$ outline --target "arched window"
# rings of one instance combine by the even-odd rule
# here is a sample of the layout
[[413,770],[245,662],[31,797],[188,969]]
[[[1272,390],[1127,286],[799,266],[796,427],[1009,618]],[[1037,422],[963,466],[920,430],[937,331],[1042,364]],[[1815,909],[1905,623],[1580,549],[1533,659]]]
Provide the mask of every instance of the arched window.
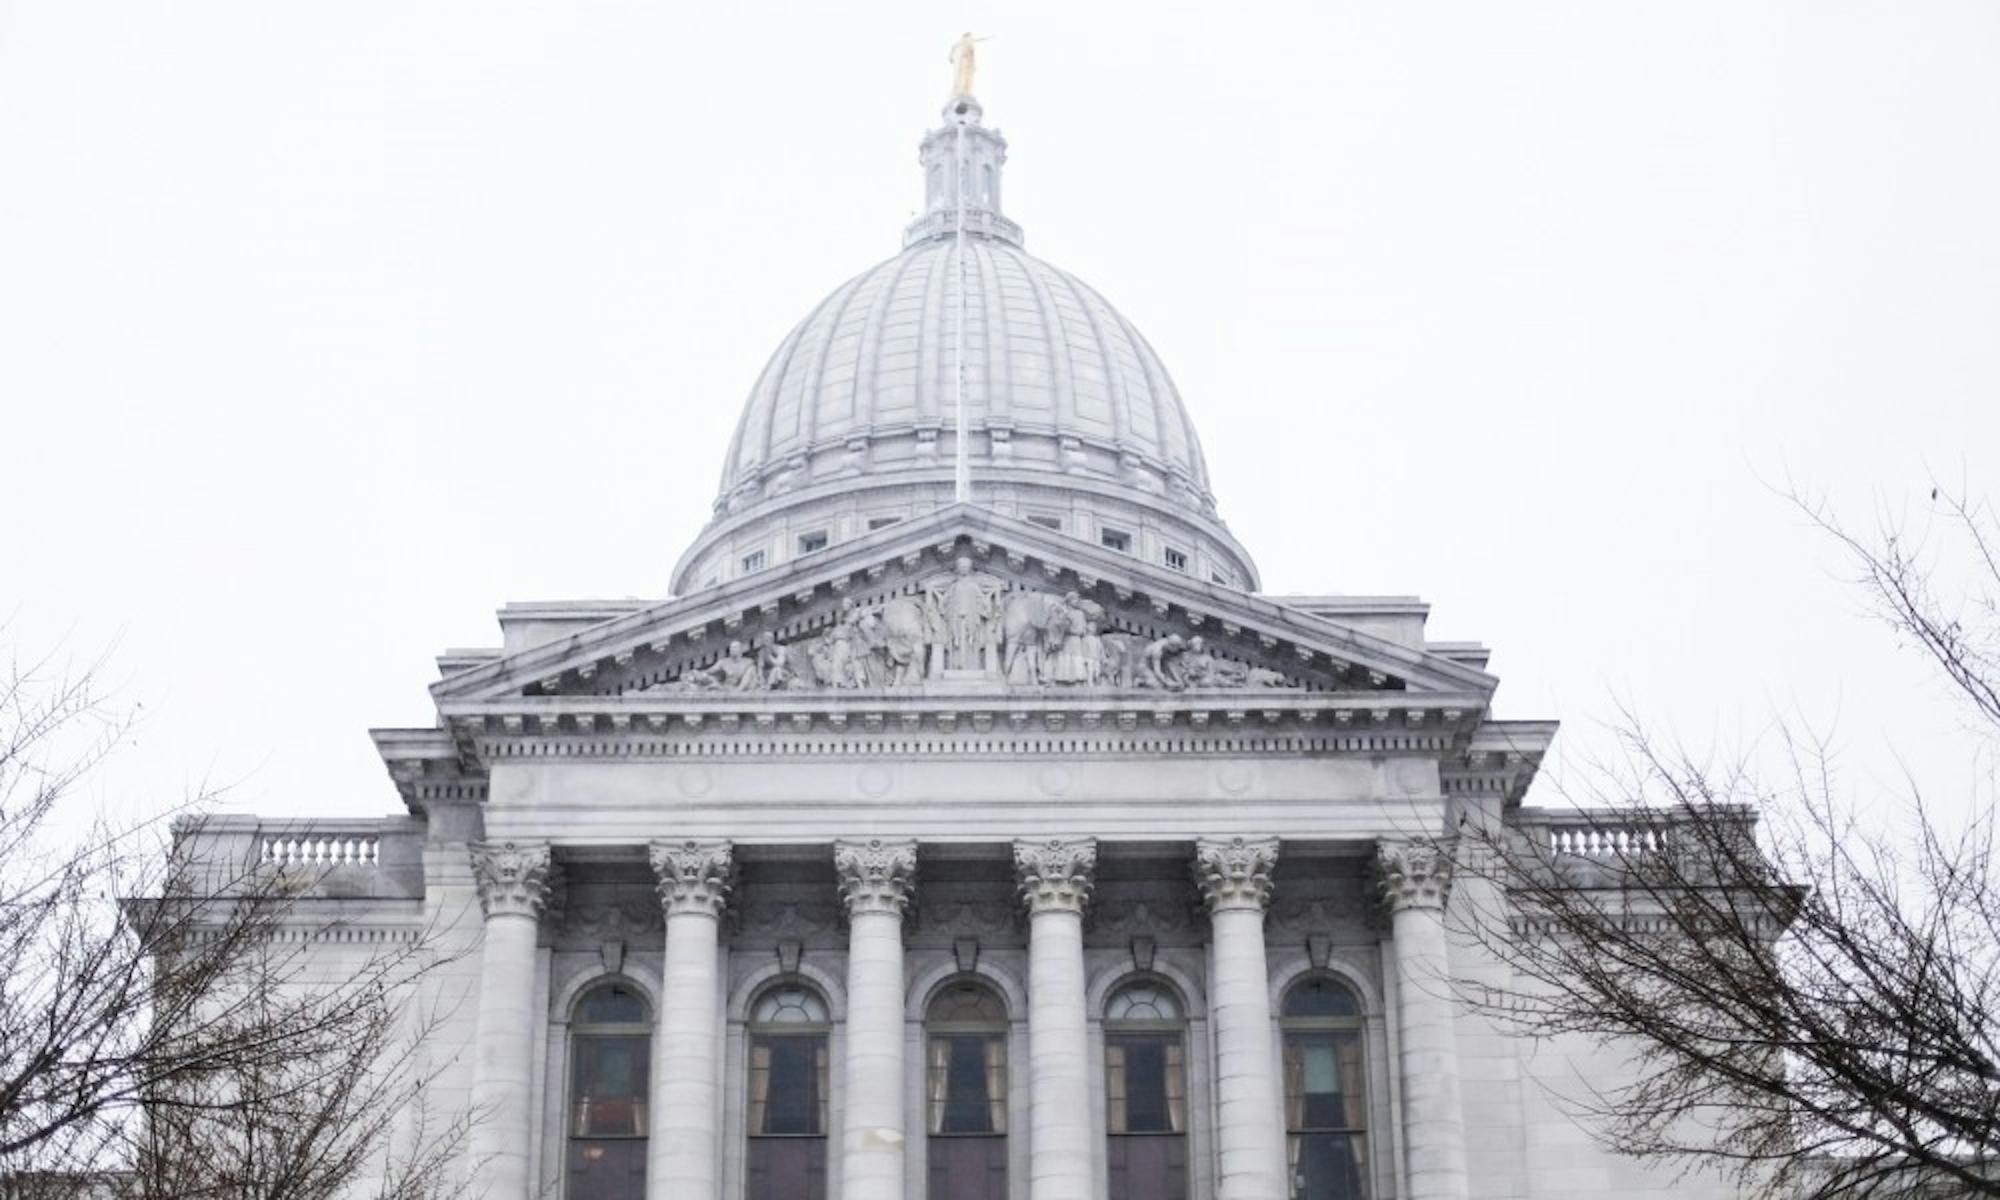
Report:
[[570,1089],[567,1150],[568,1194],[613,1200],[642,1200],[644,1195],[648,1126],[648,1091],[652,1025],[650,1007],[641,993],[625,982],[609,982],[590,989],[573,1006],[570,1029]]
[[1335,979],[1313,975],[1288,989],[1282,1003],[1283,1065],[1288,1152],[1294,1200],[1365,1200],[1369,1196],[1366,1130],[1367,1095],[1361,1007],[1353,992]]
[[1104,1018],[1109,1186],[1110,1200],[1182,1200],[1187,1194],[1188,1177],[1185,1022],[1178,998],[1160,981],[1142,980],[1125,985],[1108,1000]]
[[751,1006],[749,1023],[748,1140],[746,1175],[748,1200],[821,1200],[825,1197],[829,1014],[824,1000],[815,990],[797,982],[784,982],[764,991]]
[[932,1200],[1003,1200],[1007,1195],[1007,1014],[1002,1000],[986,985],[968,980],[948,984],[934,997],[925,1015],[928,1038],[927,1067],[928,1193]]

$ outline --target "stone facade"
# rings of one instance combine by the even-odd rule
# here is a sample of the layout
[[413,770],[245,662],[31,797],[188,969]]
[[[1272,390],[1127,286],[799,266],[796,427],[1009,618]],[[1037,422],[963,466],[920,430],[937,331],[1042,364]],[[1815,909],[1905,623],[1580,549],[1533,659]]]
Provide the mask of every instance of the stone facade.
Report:
[[[344,928],[432,941],[446,965],[423,980],[425,1010],[455,1014],[409,1060],[434,1077],[433,1106],[480,1113],[465,1169],[490,1200],[641,1195],[680,1200],[796,1195],[878,1200],[973,1196],[1074,1200],[1106,1196],[1464,1198],[1693,1194],[1598,1152],[1560,1113],[1567,1072],[1615,1075],[1615,1054],[1512,1041],[1453,1005],[1451,980],[1499,971],[1447,919],[1479,910],[1426,841],[1466,820],[1514,823],[1529,837],[1593,819],[1520,807],[1554,724],[1495,720],[1483,647],[1426,640],[1423,605],[1408,599],[1255,595],[1253,565],[1216,518],[1194,431],[1151,349],[1087,289],[1064,303],[998,210],[998,175],[973,189],[988,210],[969,236],[931,211],[910,231],[912,259],[835,307],[860,314],[854,353],[883,359],[908,314],[895,308],[900,280],[980,269],[994,282],[981,301],[1017,332],[1011,376],[988,369],[977,408],[989,489],[955,505],[926,458],[888,485],[872,470],[926,441],[885,391],[798,444],[790,477],[743,439],[770,439],[801,393],[825,407],[840,348],[808,321],[753,396],[712,523],[663,602],[510,606],[500,648],[442,656],[434,726],[374,733],[409,815],[372,822],[230,820],[208,851],[302,872]],[[829,513],[831,537],[736,568],[738,546],[778,544]],[[970,106],[924,143],[929,196],[964,194],[936,177]],[[887,486],[912,488],[911,508],[876,529],[854,524]],[[1163,542],[1099,536],[1140,516]],[[1005,142],[980,129],[981,166],[998,173]],[[1066,525],[1006,499],[1031,493],[1068,515]],[[1122,355],[1113,371],[1080,367],[1084,353]],[[1057,341],[1090,326],[1097,349]]]

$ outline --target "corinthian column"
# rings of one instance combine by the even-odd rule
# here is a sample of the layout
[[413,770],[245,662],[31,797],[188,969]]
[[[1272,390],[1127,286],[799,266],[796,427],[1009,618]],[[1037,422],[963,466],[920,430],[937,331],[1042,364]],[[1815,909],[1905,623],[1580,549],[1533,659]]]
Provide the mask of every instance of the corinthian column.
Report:
[[1273,1050],[1269,984],[1263,923],[1279,848],[1278,838],[1199,839],[1193,872],[1210,914],[1213,948],[1211,1010],[1216,1029],[1218,1110],[1219,1200],[1280,1200],[1288,1194],[1277,1071]]
[[1016,841],[1013,848],[1017,874],[1030,917],[1029,1073],[1030,1095],[1030,1200],[1089,1200],[1093,1193],[1092,1120],[1089,1085],[1082,914],[1092,886],[1096,854],[1095,839]]
[[665,917],[664,967],[652,1074],[647,1194],[684,1200],[712,1200],[719,1192],[720,1039],[718,950],[720,917],[733,883],[732,847],[727,841],[652,842],[649,855]]
[[873,840],[836,842],[833,861],[849,920],[846,1033],[844,1067],[845,1099],[842,1135],[842,1195],[849,1200],[902,1200],[904,1184],[904,968],[903,917],[914,887],[916,842]]
[[472,1127],[473,1193],[495,1200],[527,1200],[533,1193],[528,1153],[534,1133],[529,1100],[533,1043],[532,1004],[539,922],[557,875],[548,844],[477,843],[471,848],[472,864],[484,917],[480,964],[480,989],[471,1102],[473,1111],[483,1115]]
[[1463,1200],[1467,1195],[1463,1114],[1443,914],[1450,875],[1450,860],[1436,847],[1412,843],[1383,843],[1378,849],[1377,865],[1385,901],[1390,910],[1399,1004],[1401,1081],[1411,1200]]

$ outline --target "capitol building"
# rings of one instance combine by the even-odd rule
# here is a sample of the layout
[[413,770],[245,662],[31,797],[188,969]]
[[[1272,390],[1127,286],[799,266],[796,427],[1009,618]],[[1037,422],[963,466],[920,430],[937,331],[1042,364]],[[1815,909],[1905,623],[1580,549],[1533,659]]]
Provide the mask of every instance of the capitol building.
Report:
[[722,461],[713,515],[674,568],[665,600],[508,603],[495,646],[440,655],[433,725],[373,732],[405,811],[376,820],[229,817],[214,851],[320,872],[301,915],[348,931],[317,948],[328,971],[382,943],[433,937],[443,966],[423,980],[425,1010],[451,1014],[410,1055],[436,1106],[475,1113],[463,1170],[487,1200],[1445,1200],[1718,1195],[1607,1153],[1565,1113],[1564,1091],[1621,1069],[1604,1047],[1517,1038],[1457,1003],[1452,983],[1504,970],[1453,927],[1491,885],[1453,875],[1433,840],[1472,820],[1562,844],[1590,815],[1522,805],[1555,723],[1497,719],[1485,646],[1427,636],[1427,605],[1409,596],[1266,595],[1253,556],[1225,525],[1195,423],[1223,412],[1220,397],[1181,397],[1157,349],[1095,287],[1032,255],[1003,205],[1007,143],[966,88],[919,145],[924,206],[894,255],[837,286],[790,331],[755,378]]

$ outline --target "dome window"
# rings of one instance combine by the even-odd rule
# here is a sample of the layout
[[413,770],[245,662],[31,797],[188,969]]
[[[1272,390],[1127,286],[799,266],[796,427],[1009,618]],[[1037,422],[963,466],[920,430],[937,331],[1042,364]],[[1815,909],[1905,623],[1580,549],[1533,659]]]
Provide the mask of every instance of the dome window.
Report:
[[1063,520],[1060,516],[1049,514],[1032,513],[1027,515],[1026,520],[1031,524],[1058,532],[1063,531]]
[[1128,554],[1132,552],[1132,535],[1128,532],[1110,528],[1101,528],[1100,533],[1100,542],[1103,546],[1116,552]]
[[903,518],[899,515],[871,517],[868,521],[867,526],[869,532],[892,526],[901,522]]
[[829,534],[825,529],[798,535],[798,552],[802,555],[826,549],[829,544]]
[[766,566],[767,556],[765,550],[759,549],[744,554],[741,559],[742,572],[746,574],[762,570]]
[[1169,546],[1163,551],[1164,563],[1170,569],[1185,573],[1188,569],[1189,560],[1186,552]]

